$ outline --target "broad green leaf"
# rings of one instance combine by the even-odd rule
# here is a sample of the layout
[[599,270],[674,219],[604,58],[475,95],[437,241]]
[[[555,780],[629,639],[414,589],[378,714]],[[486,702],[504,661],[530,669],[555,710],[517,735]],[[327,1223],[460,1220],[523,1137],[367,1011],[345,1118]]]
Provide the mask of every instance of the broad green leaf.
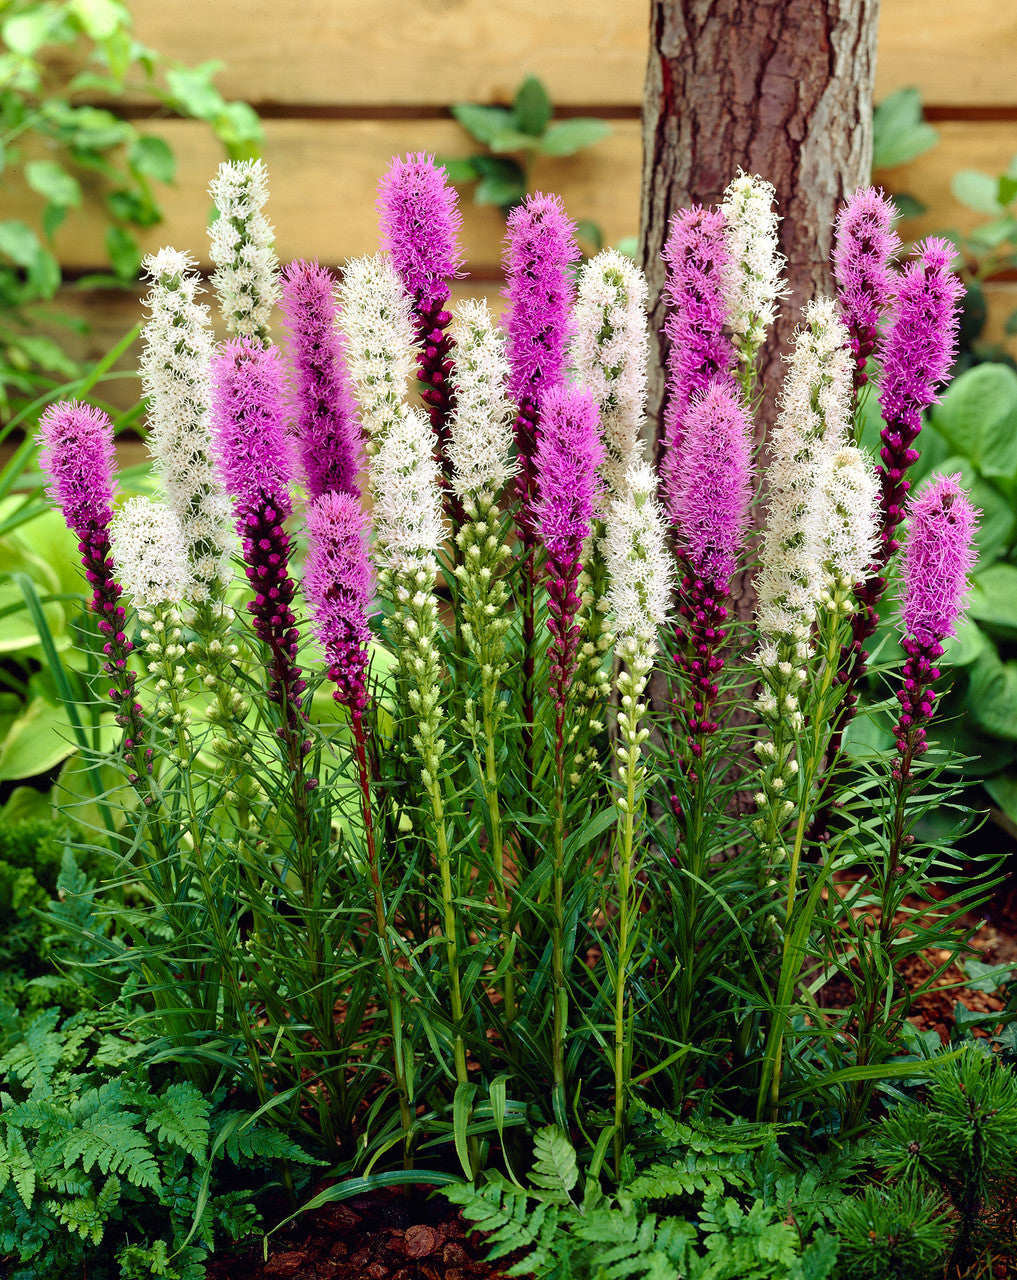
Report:
[[987,648],[971,668],[968,701],[974,720],[986,732],[1005,741],[1017,741],[1017,661],[1002,663],[993,649]]
[[932,410],[932,423],[956,452],[970,458],[983,475],[1011,478],[1017,476],[1017,373],[1006,364],[985,363],[965,371],[953,383],[941,403]]
[[541,81],[535,77],[528,77],[519,88],[514,102],[513,111],[517,127],[524,133],[536,137],[542,133],[551,119],[552,105],[545,88]]
[[442,158],[438,166],[444,169],[448,181],[454,184],[461,184],[477,179],[478,173],[472,158]]
[[944,644],[944,652],[941,665],[945,667],[960,667],[969,665],[977,659],[985,647],[991,643],[973,620],[968,618],[959,625],[957,635],[946,640]]
[[486,106],[469,103],[452,104],[451,111],[453,116],[475,139],[487,145],[491,144],[493,138],[499,134],[510,132],[514,130],[514,119],[512,113],[503,108]]
[[31,187],[45,197],[51,204],[63,207],[80,205],[82,197],[80,185],[74,177],[60,164],[51,160],[36,160],[28,162],[25,168],[26,179]]
[[480,205],[488,204],[500,206],[510,206],[522,203],[526,196],[526,188],[524,184],[496,178],[485,178],[480,180],[474,194],[475,202]]
[[134,171],[163,183],[173,183],[176,173],[176,159],[169,145],[159,137],[144,135],[137,138],[131,146],[128,153],[128,163]]
[[262,124],[257,114],[246,102],[223,102],[221,109],[211,120],[213,130],[225,147],[231,160],[255,159],[259,156],[264,137]]
[[0,748],[0,781],[6,782],[30,778],[48,772],[73,753],[75,748],[71,740],[72,731],[65,710],[40,696],[32,700],[13,724]]
[[1006,207],[1017,197],[1017,178],[1008,174],[1002,174],[998,180],[998,185],[997,200],[1000,205]]
[[913,160],[936,144],[939,136],[936,130],[923,121],[920,93],[916,88],[904,88],[891,95],[876,106],[873,116],[874,149],[873,156],[873,167],[878,169],[895,167]]
[[129,28],[119,27],[107,37],[99,42],[113,78],[115,91],[119,91],[123,84],[124,78],[131,64],[133,43]]
[[32,57],[49,38],[51,33],[61,20],[61,15],[57,5],[53,4],[34,5],[24,12],[10,16],[0,26],[0,38],[11,51],[26,57]]
[[198,119],[211,120],[223,109],[224,101],[221,94],[211,83],[211,79],[222,66],[221,62],[212,61],[193,68],[172,68],[167,73],[167,83],[178,107],[184,113]]
[[539,144],[539,149],[542,154],[549,156],[566,156],[571,155],[602,140],[611,133],[611,126],[604,121],[592,118],[576,118],[553,123],[544,133]]
[[41,244],[35,231],[25,223],[17,220],[0,222],[0,252],[6,255],[19,266],[29,267],[41,252]]
[[1009,770],[989,778],[984,779],[982,784],[993,801],[1013,822],[1017,823],[1017,772]]
[[141,254],[136,241],[125,229],[118,226],[112,226],[107,229],[105,240],[108,255],[116,273],[122,279],[129,280],[137,277],[141,260]]
[[891,200],[898,212],[899,217],[903,219],[919,217],[927,211],[927,206],[920,200],[909,194],[895,192]]
[[986,174],[972,170],[961,170],[954,174],[951,180],[951,190],[955,198],[961,203],[981,213],[996,217],[1003,211],[998,199],[999,191],[998,179]]
[[126,8],[115,0],[71,0],[70,8],[80,22],[87,35],[98,42],[111,37],[118,27],[130,24],[130,18]]
[[969,607],[970,615],[981,622],[990,630],[996,629],[1017,634],[1017,565],[999,562],[993,564],[976,574],[973,582]]

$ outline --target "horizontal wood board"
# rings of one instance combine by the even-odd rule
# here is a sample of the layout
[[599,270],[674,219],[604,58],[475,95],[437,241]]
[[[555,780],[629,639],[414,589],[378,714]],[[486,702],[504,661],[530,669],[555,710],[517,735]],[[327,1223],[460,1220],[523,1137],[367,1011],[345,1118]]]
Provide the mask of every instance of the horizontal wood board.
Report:
[[[641,101],[646,58],[648,7],[644,0],[563,0],[361,0],[217,0],[204,4],[175,0],[131,0],[138,38],[164,53],[192,63],[218,59],[225,64],[217,82],[225,94],[264,103],[347,107],[360,105],[441,106],[454,101],[508,101],[524,75],[536,74],[546,82],[556,103],[631,106]],[[1017,7],[1008,0],[882,0],[876,94],[881,97],[904,85],[916,85],[929,103],[990,106],[1017,105]]]

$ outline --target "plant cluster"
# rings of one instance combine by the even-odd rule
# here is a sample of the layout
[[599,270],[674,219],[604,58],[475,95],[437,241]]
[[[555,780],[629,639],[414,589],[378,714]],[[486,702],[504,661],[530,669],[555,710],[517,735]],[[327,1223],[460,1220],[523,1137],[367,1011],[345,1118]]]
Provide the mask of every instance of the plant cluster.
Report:
[[0,181],[4,194],[41,203],[37,219],[6,218],[0,222],[0,411],[9,409],[8,396],[32,398],[53,376],[76,379],[82,372],[57,339],[39,330],[39,321],[54,319],[50,305],[63,281],[53,237],[69,216],[72,221],[92,204],[101,203],[105,248],[113,274],[84,280],[81,284],[131,284],[136,280],[141,256],[134,233],[161,221],[157,186],[174,182],[177,161],[168,143],[102,105],[137,95],[172,114],[207,122],[233,159],[256,155],[262,137],[259,119],[246,103],[225,101],[212,82],[219,63],[190,67],[164,58],[135,39],[129,7],[120,0],[8,0],[0,24]]
[[[509,1184],[531,1129],[539,1129],[535,1199],[572,1213],[577,1153],[590,1170],[589,1208],[631,1223],[633,1153],[648,1109],[742,1121],[735,1151],[755,1149],[745,1125],[791,1126],[798,1152],[845,1144],[869,1127],[875,1094],[930,1070],[910,1022],[913,1003],[967,949],[961,917],[985,899],[994,867],[962,865],[946,842],[923,843],[925,815],[952,802],[951,756],[934,744],[944,653],[961,623],[978,516],[959,475],[932,475],[912,494],[923,412],[935,403],[951,369],[960,287],[948,245],[928,240],[902,264],[891,203],[866,188],[848,201],[836,228],[836,296],[809,304],[798,332],[770,442],[758,553],[750,534],[759,463],[754,446],[757,358],[783,293],[772,187],[740,174],[718,207],[674,214],[667,249],[668,396],[658,476],[642,442],[648,337],[645,281],[633,262],[608,250],[576,271],[575,229],[555,196],[528,196],[508,217],[505,310],[499,326],[484,304],[449,306],[461,270],[456,194],[424,154],[394,160],[379,189],[382,252],[348,263],[340,282],[313,262],[278,267],[266,216],[267,175],[260,162],[226,163],[214,181],[213,286],[229,335],[218,347],[186,253],[167,248],[145,261],[150,290],[143,371],[156,495],[118,499],[111,423],[100,410],[78,401],[53,406],[39,424],[49,491],[77,543],[90,592],[92,643],[86,664],[99,728],[113,731],[113,751],[82,747],[97,825],[117,862],[100,900],[111,924],[80,929],[103,963],[127,975],[137,1018],[176,1065],[180,1083],[208,1097],[225,1079],[257,1100],[259,1117],[323,1154],[333,1176],[362,1175],[322,1195],[340,1197],[375,1180],[451,1184],[498,1164]],[[671,1184],[678,1196],[694,1191],[698,1226],[661,1228],[663,1262],[698,1267],[697,1232],[726,1241],[726,1266],[746,1266],[753,1249],[805,1276],[828,1275],[833,1248],[818,1237],[803,1250],[774,1207],[727,1197],[732,1178]],[[889,749],[865,752],[857,693],[868,679],[880,682],[893,727]],[[870,653],[883,607],[897,607],[898,653]],[[878,462],[859,441],[867,404],[878,398],[881,426]],[[753,571],[758,607],[748,620],[733,605],[736,577]],[[284,349],[271,343],[268,315],[277,298],[287,319]],[[659,1240],[658,1223],[637,1223],[639,1241]],[[650,677],[663,681],[664,706],[653,708]]]

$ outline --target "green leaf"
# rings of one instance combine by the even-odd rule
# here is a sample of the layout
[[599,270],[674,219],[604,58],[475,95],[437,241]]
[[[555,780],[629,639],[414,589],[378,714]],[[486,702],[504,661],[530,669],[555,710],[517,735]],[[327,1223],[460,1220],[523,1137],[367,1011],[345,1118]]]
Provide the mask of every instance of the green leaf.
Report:
[[0,781],[7,782],[31,778],[47,773],[75,751],[70,739],[71,727],[65,711],[45,698],[37,697],[28,703],[0,745]]
[[174,104],[182,113],[198,119],[212,120],[223,110],[224,102],[221,94],[211,83],[211,79],[223,66],[222,62],[212,61],[193,68],[172,68],[167,73],[167,83],[174,100]]
[[132,280],[137,277],[142,256],[136,241],[125,229],[118,226],[112,226],[107,229],[105,239],[107,252],[116,274],[123,280]]
[[133,43],[129,28],[119,26],[112,34],[99,42],[113,78],[115,92],[122,88],[124,79],[131,64],[133,52]]
[[611,127],[604,121],[598,119],[581,117],[557,122],[551,125],[542,136],[539,145],[540,153],[549,156],[566,156],[571,155],[602,140],[611,133]]
[[998,199],[999,191],[999,181],[991,176],[974,170],[960,170],[951,177],[951,190],[955,198],[961,203],[977,211],[994,217],[1000,215],[1001,207]]
[[1017,775],[1012,771],[1005,771],[992,777],[984,779],[982,784],[991,798],[1007,817],[1017,824]]
[[42,247],[35,231],[25,223],[17,220],[11,220],[0,223],[0,253],[6,254],[16,265],[28,267],[35,261]]
[[474,181],[479,175],[472,158],[442,158],[438,166],[444,169],[448,181],[454,184],[460,184]]
[[898,212],[899,217],[903,219],[919,217],[927,211],[927,206],[920,200],[909,194],[895,192],[892,197],[892,202]]
[[61,164],[51,160],[36,160],[28,162],[25,168],[26,178],[30,187],[45,197],[51,204],[62,207],[77,206],[81,204],[82,194],[80,184]]
[[493,139],[500,134],[514,132],[514,118],[512,113],[503,108],[486,106],[469,103],[452,104],[451,110],[453,117],[477,140],[489,146]]
[[576,233],[577,237],[588,242],[593,248],[595,253],[599,253],[603,247],[603,235],[598,224],[586,219],[576,221]]
[[1017,477],[1017,373],[1006,364],[986,363],[969,369],[956,378],[942,402],[932,410],[932,423],[956,451],[971,459],[983,475],[1010,478]]
[[936,130],[923,121],[920,93],[916,88],[904,88],[891,95],[876,107],[873,116],[873,169],[892,168],[909,162],[935,145],[939,136]]
[[1004,207],[1009,206],[1012,201],[1017,197],[1017,178],[1008,174],[1004,174],[999,176],[998,183],[997,200],[1000,205]]
[[969,608],[970,615],[981,622],[989,629],[999,629],[1006,633],[1017,633],[1017,566],[1006,563],[994,563],[976,574],[973,583]]
[[128,154],[128,162],[132,170],[163,183],[172,183],[176,175],[176,159],[169,145],[160,138],[148,135],[144,135],[137,138],[130,147]]
[[958,627],[957,635],[949,638],[944,642],[943,666],[963,667],[969,665],[976,660],[983,650],[990,642],[974,621],[967,617]]
[[205,1159],[209,1133],[209,1120],[210,1102],[195,1086],[187,1082],[178,1082],[168,1086],[158,1099],[146,1123],[147,1132],[156,1132],[157,1141],[161,1144],[172,1143],[197,1160]]
[[535,137],[540,135],[549,123],[552,113],[552,105],[545,88],[541,81],[535,77],[528,77],[519,88],[514,103],[513,112],[517,126],[523,133]]
[[1017,662],[1012,661],[1004,664],[993,649],[987,648],[972,667],[967,700],[974,720],[988,734],[1006,741],[1017,741]]
[[59,24],[62,15],[55,4],[42,4],[33,6],[19,14],[15,14],[6,19],[0,27],[0,39],[12,52],[31,58],[47,40],[52,30]]
[[469,1153],[467,1132],[473,1100],[477,1090],[476,1084],[461,1081],[456,1088],[453,1100],[453,1132],[456,1151],[467,1178],[471,1179],[474,1175]]
[[131,24],[129,15],[124,7],[115,0],[71,0],[70,10],[79,20],[85,33],[92,39],[98,42],[110,38],[119,27]]

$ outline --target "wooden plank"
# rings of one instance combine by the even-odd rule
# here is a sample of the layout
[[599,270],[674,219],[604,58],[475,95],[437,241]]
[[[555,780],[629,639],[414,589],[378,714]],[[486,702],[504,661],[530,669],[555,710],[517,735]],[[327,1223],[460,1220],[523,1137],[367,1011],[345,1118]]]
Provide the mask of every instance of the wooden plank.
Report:
[[[376,186],[394,154],[420,150],[447,156],[469,155],[468,139],[452,121],[267,121],[265,159],[270,171],[269,216],[277,231],[277,248],[281,258],[314,257],[331,264],[378,249],[375,203]],[[617,122],[610,138],[578,156],[537,163],[533,185],[561,192],[572,217],[598,222],[608,244],[638,232],[641,147],[637,122]],[[207,187],[222,157],[207,128],[192,121],[159,121],[149,127],[172,146],[178,158],[177,186],[159,190],[166,221],[138,235],[146,252],[170,244],[190,252],[205,265],[209,265],[206,225],[210,209]],[[470,192],[463,199],[464,222],[462,240],[469,265],[489,272],[500,264],[504,223],[497,208],[475,206]],[[72,216],[56,235],[57,253],[66,268],[79,271],[97,268],[103,261],[104,223],[95,215]],[[37,221],[40,201],[33,193],[19,193],[4,216]]]
[[950,186],[954,173],[966,169],[980,170],[994,176],[1004,171],[1017,150],[1017,133],[1012,125],[1001,123],[972,123],[946,122],[937,126],[941,136],[938,145],[910,164],[878,172],[874,178],[891,194],[902,193],[914,196],[927,206],[927,212],[902,224],[902,234],[914,239],[948,229],[965,233],[986,220],[986,216],[969,209],[954,198]]
[[[365,105],[440,106],[456,101],[508,102],[526,74],[542,77],[556,103],[639,106],[647,56],[647,9],[635,0],[588,0],[582,7],[555,0],[338,0],[312,5],[303,0],[220,0],[204,5],[132,0],[137,37],[166,55],[194,63],[219,58],[225,65],[216,82],[226,95],[266,103],[347,106]],[[916,85],[930,103],[998,106],[1017,103],[1017,7],[1002,0],[882,0],[876,96],[881,97],[904,85]]]

